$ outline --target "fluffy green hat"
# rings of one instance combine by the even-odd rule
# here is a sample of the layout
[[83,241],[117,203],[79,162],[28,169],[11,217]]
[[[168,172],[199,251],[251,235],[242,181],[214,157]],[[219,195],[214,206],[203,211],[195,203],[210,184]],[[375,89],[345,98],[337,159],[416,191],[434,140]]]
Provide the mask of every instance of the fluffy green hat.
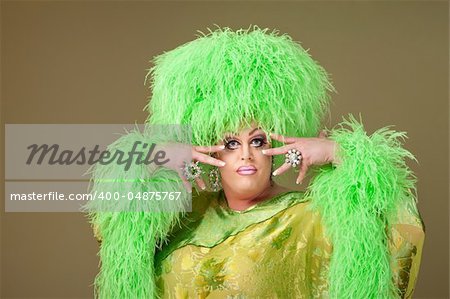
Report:
[[196,39],[155,57],[153,61],[154,65],[149,71],[146,78],[151,77],[152,96],[147,107],[150,113],[147,123],[152,124],[177,124],[190,125],[192,132],[192,145],[212,145],[217,143],[226,132],[238,132],[243,125],[249,125],[252,120],[256,121],[264,131],[293,136],[316,136],[323,116],[328,110],[329,97],[327,91],[335,91],[326,72],[300,45],[287,35],[253,26],[253,29],[241,29],[234,31],[226,27],[204,33]]

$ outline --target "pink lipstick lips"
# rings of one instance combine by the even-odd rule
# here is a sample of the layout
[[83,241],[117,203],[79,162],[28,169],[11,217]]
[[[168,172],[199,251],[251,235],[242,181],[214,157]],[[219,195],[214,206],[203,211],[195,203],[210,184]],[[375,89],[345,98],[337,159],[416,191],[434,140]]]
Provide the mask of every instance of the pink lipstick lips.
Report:
[[237,173],[241,175],[251,175],[255,173],[256,173],[257,169],[253,166],[242,166],[237,169]]

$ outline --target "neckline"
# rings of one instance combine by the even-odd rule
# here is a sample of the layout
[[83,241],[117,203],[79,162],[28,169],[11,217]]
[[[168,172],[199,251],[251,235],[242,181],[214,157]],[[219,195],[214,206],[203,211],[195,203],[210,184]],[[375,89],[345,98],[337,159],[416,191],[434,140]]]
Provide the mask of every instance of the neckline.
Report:
[[256,204],[243,211],[236,211],[227,207],[226,199],[222,190],[218,192],[209,193],[212,197],[198,198],[204,205],[205,209],[196,210],[196,215],[184,224],[178,224],[178,228],[170,238],[170,242],[157,251],[155,257],[155,261],[158,265],[173,252],[178,249],[186,245],[191,245],[211,248],[222,242],[230,236],[235,235],[242,231],[251,225],[267,220],[278,213],[287,209],[299,203],[308,201],[308,198],[304,197],[305,191],[293,190],[280,193]]
[[225,197],[225,195],[223,189],[221,189],[219,195],[219,205],[230,214],[243,214],[261,207],[265,206],[282,197],[290,193],[297,192],[299,192],[295,190],[291,190],[279,193],[276,195],[263,201],[261,201],[251,206],[244,210],[235,210],[229,207],[228,202]]

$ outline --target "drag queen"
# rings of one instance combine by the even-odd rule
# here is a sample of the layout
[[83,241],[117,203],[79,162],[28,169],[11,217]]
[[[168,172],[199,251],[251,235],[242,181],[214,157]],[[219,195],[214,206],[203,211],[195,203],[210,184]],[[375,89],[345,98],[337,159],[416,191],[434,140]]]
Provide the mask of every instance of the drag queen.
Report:
[[[406,134],[385,128],[367,135],[361,121],[350,115],[333,129],[320,129],[329,105],[329,92],[334,90],[327,73],[301,46],[287,35],[256,27],[234,31],[228,28],[220,28],[156,57],[148,75],[151,80],[152,96],[147,107],[150,115],[147,121],[149,125],[181,124],[190,126],[192,132],[191,161],[185,161],[176,155],[164,166],[133,165],[127,172],[119,165],[98,165],[93,168],[93,190],[143,191],[148,190],[181,191],[181,200],[170,204],[179,205],[192,199],[192,212],[98,212],[92,202],[88,215],[100,244],[101,268],[95,280],[96,298],[411,298],[418,275],[425,233],[423,222],[416,206],[415,179],[404,159],[415,159],[401,144]],[[127,151],[137,141],[164,142],[163,137],[132,131],[110,145],[109,149]],[[307,173],[313,177],[304,191],[290,190],[276,183],[274,177],[285,175],[294,170],[296,183],[302,184]],[[168,152],[187,145],[181,143],[168,143]]]

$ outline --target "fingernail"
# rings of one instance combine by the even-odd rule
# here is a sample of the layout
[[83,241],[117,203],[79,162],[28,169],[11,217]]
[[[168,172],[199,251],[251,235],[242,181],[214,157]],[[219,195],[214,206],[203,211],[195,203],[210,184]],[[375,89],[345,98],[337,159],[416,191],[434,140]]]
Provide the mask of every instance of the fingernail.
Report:
[[265,154],[268,152],[266,150],[262,150],[262,153]]
[[224,149],[225,147],[225,145],[221,145],[220,148],[220,149]]
[[201,189],[204,190],[206,189],[206,186],[202,186]]
[[218,163],[222,166],[225,166],[226,164],[226,163],[222,161],[223,162]]
[[272,173],[274,177],[275,176],[278,174],[277,171],[275,171]]

